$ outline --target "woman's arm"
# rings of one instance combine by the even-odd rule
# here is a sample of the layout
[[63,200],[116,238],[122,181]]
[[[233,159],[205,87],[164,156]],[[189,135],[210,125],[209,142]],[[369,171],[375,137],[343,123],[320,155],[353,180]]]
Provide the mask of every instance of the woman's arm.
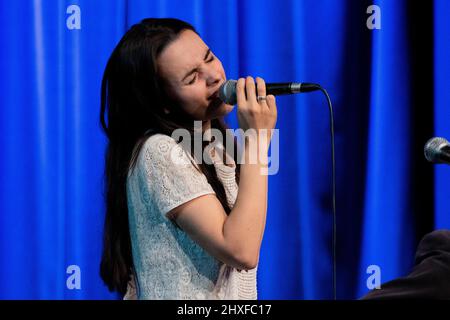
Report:
[[[245,161],[241,164],[239,189],[235,205],[229,215],[227,216],[219,200],[213,195],[206,195],[192,200],[174,209],[169,214],[175,218],[177,224],[195,241],[213,256],[225,263],[238,269],[252,269],[256,267],[265,226],[267,206],[267,174],[262,173],[267,166],[267,153],[271,135],[266,139],[260,139],[258,135],[249,136],[245,143],[243,156]],[[237,86],[238,108],[238,114],[240,126],[243,130],[254,129],[259,132],[260,129],[272,130],[276,122],[276,104],[274,96],[267,96],[267,102],[256,102],[255,86],[252,78],[247,78],[245,84],[243,79],[239,79]],[[262,79],[257,78],[259,95],[265,96],[265,85]],[[254,150],[251,144],[255,144],[263,150],[256,150],[261,156],[249,156]],[[247,98],[244,93],[244,86],[247,92]],[[250,158],[257,161],[250,163]]]

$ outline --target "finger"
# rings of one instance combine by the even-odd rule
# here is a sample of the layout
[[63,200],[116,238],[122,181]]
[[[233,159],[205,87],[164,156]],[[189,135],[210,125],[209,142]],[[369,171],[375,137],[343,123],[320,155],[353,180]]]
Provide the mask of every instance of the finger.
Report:
[[[266,87],[265,82],[262,78],[258,77],[256,79],[256,84],[257,96],[266,97]],[[263,106],[266,106],[267,108],[267,103],[265,99],[260,99],[262,100],[258,100],[258,103]]]
[[249,75],[246,79],[245,88],[246,86],[247,101],[255,101],[256,99],[255,86],[254,79],[250,76]]
[[260,78],[261,77],[256,77],[256,81],[257,95],[265,97],[266,95],[266,87],[264,79]]
[[274,95],[267,95],[266,97],[266,101],[269,108],[272,111],[276,114],[277,113],[276,100]]
[[236,85],[236,89],[237,103],[239,107],[246,105],[246,98],[244,89],[245,87],[245,79],[243,78],[239,78]]

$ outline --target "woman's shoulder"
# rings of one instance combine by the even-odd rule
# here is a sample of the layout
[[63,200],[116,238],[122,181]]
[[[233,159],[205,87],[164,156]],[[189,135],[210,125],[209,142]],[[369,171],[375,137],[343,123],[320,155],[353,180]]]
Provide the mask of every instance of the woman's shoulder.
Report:
[[184,147],[180,144],[172,137],[166,134],[156,133],[149,137],[144,143],[140,153],[141,163],[144,163],[152,165],[158,164],[160,166],[169,167],[173,169],[178,168],[185,168],[190,165],[192,165],[192,156],[186,151]]
[[146,139],[142,147],[141,153],[147,156],[156,157],[163,157],[167,156],[169,151],[176,146],[177,146],[177,142],[172,137],[165,134],[155,133]]
[[163,145],[173,146],[177,144],[177,143],[174,138],[168,135],[160,133],[155,133],[148,137],[144,143],[143,147],[144,149],[148,149],[152,151],[154,151],[154,149],[158,149]]

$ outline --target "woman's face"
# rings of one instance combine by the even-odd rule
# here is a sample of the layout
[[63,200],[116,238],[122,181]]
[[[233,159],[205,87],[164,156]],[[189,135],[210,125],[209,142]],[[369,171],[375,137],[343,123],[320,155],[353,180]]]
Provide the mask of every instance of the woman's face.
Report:
[[[222,65],[219,59],[210,51],[208,47],[197,34],[190,30],[185,30],[180,33],[177,39],[172,42],[162,51],[157,60],[158,69],[159,74],[163,80],[166,91],[170,98],[176,102],[183,110],[186,113],[196,120],[209,120],[223,116],[232,110],[233,106],[222,103],[218,97],[218,91],[220,87],[226,80],[226,76]],[[165,108],[170,111],[171,105]]]

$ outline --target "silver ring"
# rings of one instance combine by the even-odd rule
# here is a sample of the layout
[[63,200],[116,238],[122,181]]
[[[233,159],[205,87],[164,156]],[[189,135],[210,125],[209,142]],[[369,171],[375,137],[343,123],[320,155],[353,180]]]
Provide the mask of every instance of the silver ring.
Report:
[[257,96],[257,101],[259,102],[264,100],[265,101],[266,100],[266,96]]

